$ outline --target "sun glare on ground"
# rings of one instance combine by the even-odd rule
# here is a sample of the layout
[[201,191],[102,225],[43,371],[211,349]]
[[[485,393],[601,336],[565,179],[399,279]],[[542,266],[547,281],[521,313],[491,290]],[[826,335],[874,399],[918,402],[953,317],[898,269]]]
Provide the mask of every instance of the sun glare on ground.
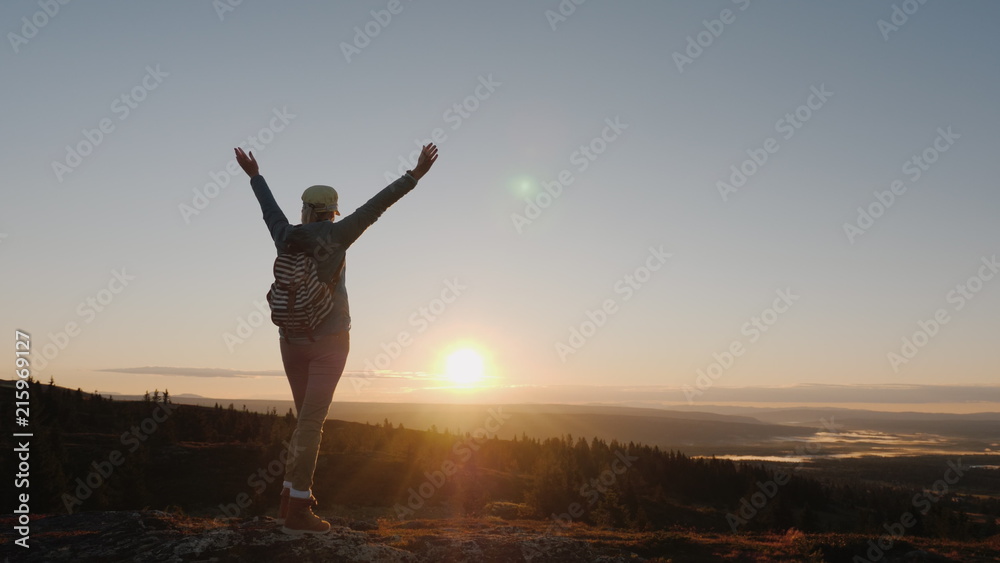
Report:
[[452,383],[459,386],[474,386],[482,382],[484,378],[484,361],[482,355],[475,350],[470,348],[463,348],[451,353],[446,359],[445,374],[448,380]]

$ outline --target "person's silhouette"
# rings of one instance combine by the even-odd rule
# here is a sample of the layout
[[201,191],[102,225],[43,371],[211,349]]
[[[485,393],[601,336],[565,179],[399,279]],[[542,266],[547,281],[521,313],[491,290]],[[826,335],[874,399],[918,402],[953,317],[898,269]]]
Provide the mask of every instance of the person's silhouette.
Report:
[[309,333],[296,333],[279,327],[282,360],[296,407],[297,423],[290,444],[279,513],[284,533],[296,535],[307,533],[320,534],[328,532],[331,526],[311,511],[316,502],[311,492],[323,425],[328,413],[334,391],[343,373],[349,350],[350,315],[344,275],[346,250],[390,206],[411,190],[437,160],[437,148],[433,143],[423,147],[416,166],[377,194],[353,213],[336,222],[334,218],[339,215],[337,191],[329,186],[312,186],[303,192],[302,225],[290,225],[260,173],[252,151],[248,155],[240,148],[235,149],[237,161],[250,178],[252,189],[261,207],[264,220],[280,255],[291,243],[298,249],[307,251],[316,261],[318,277],[325,282],[335,281],[332,311]]

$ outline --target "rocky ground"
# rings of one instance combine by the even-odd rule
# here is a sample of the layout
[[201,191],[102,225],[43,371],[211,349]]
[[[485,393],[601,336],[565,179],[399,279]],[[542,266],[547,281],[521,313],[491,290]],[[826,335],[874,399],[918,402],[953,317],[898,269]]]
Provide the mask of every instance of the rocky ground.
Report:
[[[852,561],[855,554],[864,554],[868,538],[840,535],[766,534],[747,536],[685,532],[632,532],[596,529],[578,524],[554,534],[547,522],[522,520],[510,521],[495,518],[377,522],[334,518],[334,529],[325,536],[292,537],[282,534],[274,520],[268,517],[220,519],[197,518],[156,511],[121,511],[39,516],[32,519],[29,550],[15,545],[10,534],[3,537],[0,554],[6,561],[83,562],[316,562],[339,561],[378,562],[551,562],[556,561],[611,562],[796,561],[822,562]],[[887,562],[975,562],[1000,561],[1000,536],[989,541],[972,544],[959,542],[897,541],[892,550],[879,560]],[[5,531],[16,525],[12,517],[0,518]]]

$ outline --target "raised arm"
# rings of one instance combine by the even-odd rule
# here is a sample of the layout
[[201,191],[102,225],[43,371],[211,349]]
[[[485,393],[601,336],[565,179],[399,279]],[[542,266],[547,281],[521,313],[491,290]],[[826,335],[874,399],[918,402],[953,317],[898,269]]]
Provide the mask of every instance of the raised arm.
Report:
[[249,157],[241,148],[235,148],[237,161],[250,178],[253,191],[260,205],[263,214],[263,218],[275,243],[276,248],[280,251],[291,227],[285,215],[280,208],[266,182],[259,172],[259,166],[251,151]]
[[437,156],[437,147],[433,144],[428,144],[423,147],[417,164],[414,168],[382,190],[354,212],[337,222],[341,231],[341,239],[345,244],[350,245],[369,227],[377,220],[386,209],[414,188],[419,180],[428,172],[436,160]]
[[338,239],[346,245],[350,245],[369,227],[381,216],[384,211],[416,186],[417,180],[407,173],[383,189],[352,213],[335,223],[335,227],[330,227],[339,231]]

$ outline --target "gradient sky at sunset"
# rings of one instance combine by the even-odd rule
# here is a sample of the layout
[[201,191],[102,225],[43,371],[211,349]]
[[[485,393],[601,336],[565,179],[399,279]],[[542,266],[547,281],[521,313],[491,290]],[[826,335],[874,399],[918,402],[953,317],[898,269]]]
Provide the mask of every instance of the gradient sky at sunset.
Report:
[[[244,173],[231,176],[234,146],[252,148],[281,207],[295,222],[302,190],[315,183],[335,186],[346,215],[395,178],[403,160],[427,139],[439,142],[440,158],[430,173],[361,237],[348,253],[347,281],[353,320],[351,355],[336,400],[461,400],[463,393],[520,401],[685,401],[702,371],[717,376],[695,402],[740,401],[725,388],[800,385],[995,385],[1000,364],[1000,193],[997,180],[1000,120],[1000,5],[994,2],[683,2],[364,2],[340,3],[243,1],[229,11],[224,1],[191,3],[73,2],[48,15],[37,1],[0,4],[4,36],[3,205],[0,209],[3,324],[32,334],[36,378],[83,389],[136,394],[156,388],[215,397],[287,397],[275,327],[260,313],[271,278],[273,247]],[[479,351],[491,393],[449,390],[445,358],[462,347]],[[949,404],[979,399],[998,405],[995,391],[941,396]]]

